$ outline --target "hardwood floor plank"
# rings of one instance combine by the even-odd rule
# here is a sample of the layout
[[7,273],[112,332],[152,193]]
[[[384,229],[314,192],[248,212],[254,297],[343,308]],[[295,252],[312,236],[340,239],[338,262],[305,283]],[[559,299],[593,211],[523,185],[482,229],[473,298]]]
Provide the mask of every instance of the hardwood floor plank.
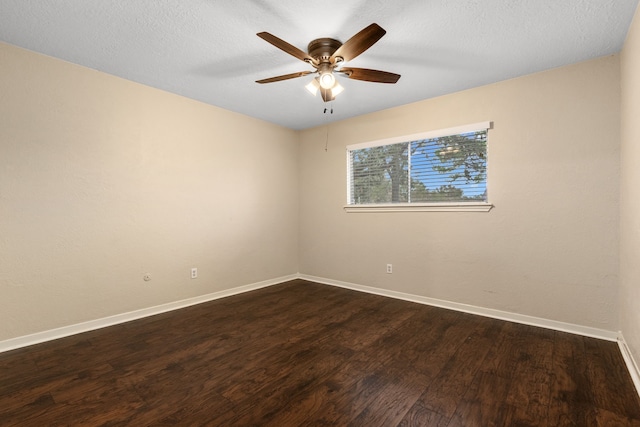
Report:
[[0,412],[0,425],[5,426],[39,425],[43,419],[45,420],[49,419],[50,411],[56,407],[56,403],[50,394],[44,393],[27,400],[13,400],[13,396],[9,396],[0,400],[0,408],[3,408]]
[[477,372],[481,367],[490,349],[494,344],[499,334],[500,329],[495,322],[488,322],[486,318],[478,321],[477,325],[467,332],[466,336],[455,353],[451,356],[436,377],[428,386],[420,399],[425,408],[451,418],[455,411],[462,397],[471,384]]
[[429,382],[427,378],[416,372],[401,366],[388,367],[384,366],[377,373],[383,381],[368,404],[350,424],[357,426],[384,425],[398,425],[420,396]]
[[571,426],[640,426],[640,402],[619,352],[614,343],[466,314],[298,280],[99,330],[0,354],[0,426],[87,425],[335,426]]
[[635,401],[626,396],[634,396],[634,390],[629,381],[630,375],[624,366],[624,362],[616,344],[611,342],[605,342],[600,340],[584,338],[588,376],[592,389],[597,390],[594,394],[594,403],[598,408],[628,417],[640,419],[640,400],[637,395]]
[[421,427],[425,426],[436,427],[444,427],[452,425],[449,418],[426,408],[425,407],[422,401],[418,400],[405,415],[398,425],[400,427]]
[[513,423],[520,425],[537,425],[542,427],[547,426],[549,402],[551,390],[551,374],[554,332],[539,328],[531,327],[528,336],[534,338],[519,343],[518,353],[518,360],[513,370],[511,385],[505,400],[507,404],[515,409],[512,419]]
[[482,370],[478,370],[469,389],[465,392],[452,417],[452,420],[449,426],[472,426],[495,427],[512,425],[512,418],[514,410],[505,400],[512,383],[493,373],[488,373]]
[[556,332],[554,343],[552,371],[551,375],[553,380],[551,386],[549,413],[549,425],[594,425],[595,419],[588,421],[590,412],[588,409],[594,405],[593,393],[586,374],[586,356],[583,337],[564,333]]

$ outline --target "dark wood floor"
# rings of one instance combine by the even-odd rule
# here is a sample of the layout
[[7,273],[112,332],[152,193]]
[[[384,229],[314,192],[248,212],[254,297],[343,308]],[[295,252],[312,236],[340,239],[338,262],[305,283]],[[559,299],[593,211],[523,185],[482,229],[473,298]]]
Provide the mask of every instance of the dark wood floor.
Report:
[[640,401],[615,343],[475,316],[302,281],[292,282],[112,327],[0,354],[0,426],[110,425],[313,426],[640,426]]

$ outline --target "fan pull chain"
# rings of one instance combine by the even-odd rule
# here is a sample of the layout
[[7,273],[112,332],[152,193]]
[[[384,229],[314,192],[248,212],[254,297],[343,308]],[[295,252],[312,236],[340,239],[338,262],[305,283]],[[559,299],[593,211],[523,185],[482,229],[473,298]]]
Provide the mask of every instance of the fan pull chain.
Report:
[[[326,129],[325,151],[326,152],[328,151],[329,131],[328,116],[326,115],[328,110],[327,108],[324,108],[325,119]],[[333,105],[332,105],[329,111],[330,111],[330,114],[333,114]]]

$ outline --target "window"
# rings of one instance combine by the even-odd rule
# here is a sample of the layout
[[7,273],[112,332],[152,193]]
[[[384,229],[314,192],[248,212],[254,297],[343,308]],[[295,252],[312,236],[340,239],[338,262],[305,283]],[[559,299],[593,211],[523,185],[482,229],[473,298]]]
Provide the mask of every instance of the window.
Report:
[[348,211],[421,210],[455,210],[488,211],[492,207],[487,200],[487,131],[490,127],[489,121],[471,125],[379,141],[347,146],[348,184],[348,205],[344,208]]

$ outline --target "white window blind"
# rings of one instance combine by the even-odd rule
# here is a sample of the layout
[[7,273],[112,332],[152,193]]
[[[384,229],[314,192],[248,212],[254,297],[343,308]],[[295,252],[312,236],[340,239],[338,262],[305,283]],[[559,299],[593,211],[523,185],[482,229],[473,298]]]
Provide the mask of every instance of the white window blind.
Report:
[[487,202],[487,130],[491,127],[489,122],[482,123],[386,140],[354,145],[347,147],[348,171],[348,205],[429,204],[473,203]]

